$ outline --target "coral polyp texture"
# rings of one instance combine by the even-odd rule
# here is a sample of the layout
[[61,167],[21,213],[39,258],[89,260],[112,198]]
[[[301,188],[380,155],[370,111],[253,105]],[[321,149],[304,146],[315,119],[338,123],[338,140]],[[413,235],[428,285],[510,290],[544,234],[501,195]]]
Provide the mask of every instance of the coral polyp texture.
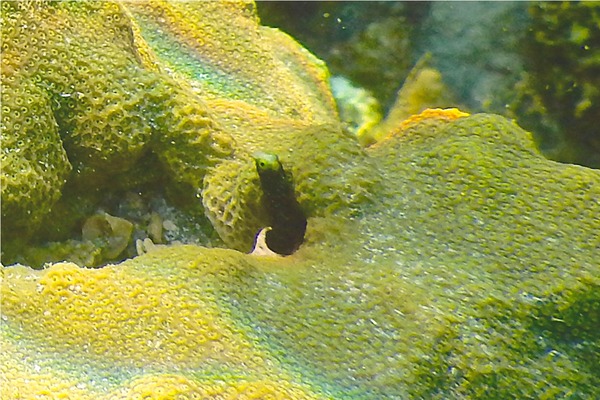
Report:
[[[468,115],[457,110],[430,110],[391,127],[378,143],[365,149],[341,128],[328,90],[325,67],[284,33],[259,26],[252,3],[208,2],[194,3],[2,2],[3,68],[3,141],[3,233],[31,232],[67,195],[72,205],[79,187],[95,193],[144,181],[175,182],[205,206],[209,219],[230,249],[185,245],[150,247],[146,254],[96,270],[61,261],[38,271],[24,265],[1,266],[0,387],[2,398],[161,399],[181,398],[332,399],[598,398],[600,394],[600,318],[600,171],[546,160],[537,152],[529,133],[500,115]],[[291,256],[249,255],[254,235],[268,220],[260,206],[261,188],[251,155],[257,150],[274,153],[294,179],[295,196],[309,220],[303,244]],[[34,44],[27,28],[46,35]]]
[[[76,202],[92,208],[106,198],[144,185],[159,188],[163,186],[184,187],[188,193],[200,195],[207,173],[222,162],[261,149],[289,152],[288,137],[301,134],[304,127],[320,124],[337,124],[334,101],[328,89],[326,67],[284,33],[259,25],[252,2],[141,3],[85,2],[2,2],[2,115],[3,121],[2,230],[5,243],[20,242],[33,235],[44,221],[62,221],[61,211]],[[207,212],[212,220],[223,218],[209,208]]]
[[127,173],[146,154],[156,152],[175,179],[199,187],[206,169],[232,152],[231,137],[220,130],[199,98],[167,75],[144,67],[138,51],[130,20],[121,5],[105,2],[90,2],[78,4],[65,2],[2,2],[2,116],[3,120],[2,187],[3,238],[8,241],[32,232],[58,199],[65,181],[98,192],[116,184],[126,186],[131,178]]

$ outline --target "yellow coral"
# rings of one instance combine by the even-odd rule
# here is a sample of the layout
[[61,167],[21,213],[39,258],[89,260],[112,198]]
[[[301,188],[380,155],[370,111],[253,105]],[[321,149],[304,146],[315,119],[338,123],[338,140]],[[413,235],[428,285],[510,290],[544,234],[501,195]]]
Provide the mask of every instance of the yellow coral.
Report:
[[399,126],[401,122],[427,109],[443,107],[444,108],[455,104],[451,99],[449,90],[443,83],[441,74],[436,70],[428,66],[430,55],[425,55],[414,67],[398,92],[397,97],[388,114],[382,122],[369,131],[365,132],[360,139],[364,145],[370,145],[383,139]]
[[424,109],[421,113],[411,116],[403,121],[400,125],[397,130],[400,131],[405,128],[426,119],[437,119],[447,121],[452,121],[461,118],[469,116],[469,113],[463,112],[456,108],[451,108],[449,109]]
[[3,237],[8,243],[35,230],[59,198],[64,184],[79,185],[84,195],[88,197],[119,185],[126,188],[130,179],[140,180],[135,167],[151,152],[158,153],[175,180],[199,188],[206,169],[231,154],[233,141],[209,115],[206,107],[189,88],[176,82],[166,74],[146,69],[134,44],[140,39],[132,33],[132,24],[124,7],[118,3],[102,2],[71,3],[67,2],[2,2],[2,100],[3,110],[2,195]]
[[[2,194],[3,231],[5,242],[16,248],[39,228],[46,217],[65,224],[58,231],[77,231],[77,223],[89,215],[60,218],[60,210],[79,211],[71,204],[85,202],[91,210],[112,192],[135,189],[142,185],[184,188],[191,202],[195,195],[216,193],[212,188],[203,188],[204,183],[218,179],[220,170],[258,149],[289,152],[289,142],[318,123],[339,128],[333,100],[328,88],[326,67],[290,37],[277,30],[260,26],[253,2],[158,2],[2,2],[2,49],[3,113]],[[209,206],[207,213],[221,234],[228,235],[222,227],[230,223]],[[251,223],[239,232],[252,232],[255,225]],[[201,199],[206,204],[214,204],[222,199]],[[256,188],[250,187],[239,192],[252,193]],[[203,179],[213,171],[218,177]],[[240,241],[224,236],[227,243]],[[229,210],[237,210],[236,205],[225,205]],[[246,217],[233,215],[233,219],[241,221]]]
[[[277,398],[313,398],[305,388],[287,382],[286,375],[277,369],[278,362],[263,351],[260,345],[246,336],[245,329],[237,324],[228,310],[218,307],[219,285],[235,276],[242,255],[233,251],[215,250],[209,251],[191,247],[163,249],[162,254],[187,254],[196,259],[178,263],[178,270],[168,271],[151,267],[154,258],[150,254],[130,266],[109,266],[95,270],[87,270],[70,263],[57,264],[46,270],[34,272],[28,268],[15,266],[4,270],[2,309],[4,335],[3,349],[16,349],[25,342],[38,348],[38,354],[25,356],[36,358],[37,370],[30,371],[28,366],[7,355],[18,355],[24,350],[4,354],[4,377],[10,380],[8,393],[38,395],[46,393],[73,395],[79,393],[81,398],[100,398],[92,382],[105,374],[122,382],[125,386],[105,398],[132,398],[151,394],[155,399],[170,398],[176,394],[187,395],[246,395],[253,399],[271,395]],[[160,371],[176,365],[181,369],[235,368],[243,364],[254,373],[239,381],[234,379],[226,383],[218,380],[194,381],[184,375],[161,375]],[[74,363],[62,367],[44,357],[53,353],[71,354]],[[89,383],[81,384],[76,360],[84,361],[92,370]],[[151,375],[127,382],[128,373],[121,375],[118,369],[155,371]],[[32,374],[38,375],[38,385],[20,386],[21,379],[30,379]],[[216,264],[203,259],[202,254],[218,255],[225,262]],[[280,383],[256,381],[252,376],[267,376],[278,379]],[[147,275],[135,276],[148,263]],[[49,374],[56,367],[63,372],[55,376]],[[29,326],[24,332],[19,326]]]
[[[211,109],[218,110],[215,114],[223,126],[238,139],[238,144],[252,152],[286,134],[286,124],[303,125],[336,121],[334,102],[327,85],[327,70],[325,65],[288,36],[278,30],[259,25],[254,3],[250,1],[206,2],[175,2],[159,1],[150,3],[130,3],[126,6],[139,26],[141,34],[170,73],[191,85],[195,93],[199,94]],[[168,34],[157,34],[156,26],[163,26]],[[225,18],[229,23],[223,24]]]
[[431,123],[445,123],[471,115],[456,108],[442,109],[437,108],[435,109],[426,109],[416,115],[412,115],[398,124],[391,129],[387,136],[381,138],[379,142],[376,143],[372,146],[376,146],[389,139],[397,135],[402,135],[407,129],[420,123],[426,120]]
[[[332,148],[349,157],[333,175],[338,183],[356,182],[356,160],[362,160],[374,176],[382,174],[384,184],[371,186],[370,196],[360,195],[361,185],[341,189],[324,183],[314,186],[344,211],[310,218],[305,244],[290,257],[256,257],[235,251],[188,246],[164,247],[114,266],[91,270],[60,262],[40,272],[17,266],[2,268],[2,346],[2,384],[13,397],[55,392],[85,398],[135,398],[142,394],[167,397],[171,395],[278,396],[285,398],[358,398],[425,397],[433,391],[476,395],[481,392],[538,395],[541,389],[575,388],[592,398],[597,392],[595,369],[574,363],[580,351],[565,344],[564,357],[546,357],[547,349],[536,344],[561,340],[561,329],[548,317],[564,319],[565,329],[573,328],[578,343],[591,350],[597,341],[592,325],[600,283],[597,259],[600,233],[600,174],[594,170],[554,163],[538,156],[530,136],[513,123],[497,116],[473,115],[435,126],[432,132],[427,118],[410,126],[411,134],[394,136],[363,154],[347,143]],[[326,150],[315,165],[330,168]],[[581,384],[582,376],[592,384]]]
[[[298,199],[310,216],[304,245],[290,257],[257,257],[230,250],[185,246],[162,247],[123,263],[93,270],[62,262],[37,272],[23,266],[1,267],[2,285],[0,383],[4,397],[154,398],[213,396],[263,398],[421,398],[540,397],[549,393],[598,398],[599,374],[593,355],[597,353],[599,339],[596,327],[599,300],[600,172],[546,160],[535,151],[530,135],[503,117],[488,115],[461,116],[452,111],[450,120],[423,118],[406,125],[403,133],[363,151],[352,136],[343,134],[332,116],[319,125],[285,115],[271,126],[268,117],[260,127],[266,138],[279,138],[273,147],[297,180]],[[91,65],[87,54],[113,54],[112,64],[130,68],[119,84],[156,82],[151,88],[148,119],[163,136],[157,138],[164,164],[190,185],[202,183],[218,197],[213,209],[228,211],[232,238],[254,219],[245,197],[254,195],[252,179],[243,174],[244,146],[232,158],[233,143],[204,103],[190,95],[190,87],[178,83],[179,77],[141,68],[131,44],[122,6],[106,3],[56,3],[35,5],[66,34],[79,33],[77,23],[100,25],[105,47],[90,49],[83,44],[98,43],[89,31],[74,42],[73,65],[65,60],[62,68]],[[61,121],[74,129],[75,138],[94,146],[93,132],[77,129],[81,103],[68,101]],[[141,91],[121,98],[99,86],[98,93],[116,103],[92,109],[110,116],[121,102],[146,101]],[[312,59],[296,46],[283,52],[282,59],[295,60],[292,69],[303,72],[304,64],[295,56]],[[260,118],[272,112],[269,99],[259,99],[260,107],[242,102]],[[20,3],[1,4],[12,28],[14,7],[23,19]],[[307,67],[308,81],[322,79],[318,63]],[[128,142],[126,134],[98,144],[110,148]],[[215,12],[227,13],[240,4],[210,3]],[[311,90],[305,104],[322,101],[317,91]],[[233,178],[218,188],[210,175]],[[248,183],[229,198],[225,188]],[[282,45],[290,39],[270,31]],[[293,122],[283,135],[282,130],[288,117]],[[291,112],[284,93],[281,107]],[[308,116],[317,119],[326,106]],[[223,100],[224,109],[239,102]],[[252,6],[235,10],[252,14]],[[7,66],[21,65],[14,56]],[[108,160],[122,157],[108,152]],[[101,166],[101,158],[88,165]]]
[[166,374],[162,375],[144,377],[134,381],[126,388],[110,394],[110,399],[131,399],[168,400],[176,398],[214,398],[234,400],[239,399],[264,399],[283,400],[287,399],[300,400],[318,399],[323,397],[310,394],[297,386],[284,381],[269,381],[215,382],[199,383],[182,376]]
[[228,247],[246,252],[251,250],[254,237],[262,227],[266,226],[268,219],[260,205],[262,192],[252,160],[248,158],[244,160],[236,160],[223,163],[212,171],[205,179],[202,195],[203,204],[207,215],[215,229],[223,239]]

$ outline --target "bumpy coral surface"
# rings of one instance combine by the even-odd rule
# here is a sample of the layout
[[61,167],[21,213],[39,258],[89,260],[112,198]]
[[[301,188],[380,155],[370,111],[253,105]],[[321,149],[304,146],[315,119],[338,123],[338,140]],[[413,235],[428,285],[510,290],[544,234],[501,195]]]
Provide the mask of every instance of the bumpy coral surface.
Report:
[[[191,397],[218,393],[233,398],[241,392],[257,398],[446,398],[566,397],[589,398],[598,395],[600,339],[597,332],[600,278],[597,257],[600,246],[600,174],[594,170],[547,161],[537,154],[527,133],[501,117],[478,115],[441,124],[425,121],[409,126],[404,134],[392,136],[353,162],[371,162],[373,176],[380,175],[384,182],[375,189],[375,197],[310,220],[306,244],[290,258],[256,257],[235,251],[185,246],[165,248],[123,263],[98,270],[83,269],[71,264],[58,264],[40,272],[24,267],[5,267],[2,293],[3,387],[9,398],[46,393],[62,393],[87,398],[134,398],[143,392],[161,399],[178,393]],[[356,172],[341,165],[340,178]],[[352,195],[352,187],[338,195]]]
[[[209,192],[215,193],[215,209],[232,204],[228,218],[215,218],[215,224],[236,221],[227,227],[232,246],[245,246],[247,238],[236,234],[254,223],[252,208],[257,200],[247,151],[270,145],[294,176],[297,198],[309,216],[305,243],[289,257],[247,255],[235,250],[185,246],[162,247],[119,264],[93,270],[62,262],[39,271],[23,266],[2,267],[0,386],[3,398],[180,398],[380,399],[385,398],[598,398],[600,383],[600,337],[597,330],[600,305],[600,172],[590,169],[548,161],[537,153],[529,134],[510,121],[495,115],[476,115],[457,118],[415,118],[366,151],[351,136],[341,133],[334,114],[321,117],[329,104],[321,67],[287,37],[268,29],[263,37],[288,63],[290,70],[310,84],[289,94],[273,93],[273,98],[220,99],[218,94],[181,111],[205,110],[209,138],[214,132],[235,138],[230,147],[239,155],[201,153],[214,163],[201,175],[206,204]],[[159,48],[138,42],[144,32],[142,24],[131,31],[140,57],[127,79],[160,73]],[[124,15],[164,11],[156,20],[169,22],[170,29],[188,29],[204,22],[184,23],[167,12],[186,6],[155,3],[145,8],[135,3]],[[106,3],[93,3],[86,12],[72,2],[57,11],[101,20]],[[297,101],[322,104],[306,116],[290,117],[278,113]],[[184,177],[190,149],[185,143],[182,155],[175,150],[163,159]],[[173,83],[177,95],[183,81],[195,85],[182,66],[181,76],[159,75]],[[154,129],[192,129],[187,125],[167,125],[159,118]],[[236,25],[252,21],[252,6],[233,9],[247,13]],[[229,3],[220,7],[210,4],[210,12],[232,15]],[[253,38],[247,47],[268,45]],[[250,126],[260,133],[251,139]],[[249,53],[241,57],[252,66]]]
[[[112,193],[118,196],[128,189],[139,190],[143,185],[184,187],[191,197],[200,196],[210,171],[224,161],[259,149],[289,153],[288,136],[301,133],[303,127],[337,122],[334,101],[328,89],[325,65],[284,34],[258,25],[253,2],[140,3],[84,2],[2,2],[2,116],[3,120],[2,185],[3,238],[7,243],[20,241],[30,235],[46,220],[63,223],[64,209],[77,213],[73,203],[89,203],[87,212]],[[234,222],[220,214],[220,209],[234,206],[204,199],[208,215],[217,224],[219,233]],[[251,234],[242,244],[253,241]],[[81,221],[89,215],[76,215]]]
[[135,34],[122,6],[105,2],[72,3],[68,2],[2,2],[2,103],[3,109],[2,196],[3,238],[8,241],[31,232],[48,213],[59,197],[66,179],[91,191],[98,191],[110,186],[126,185],[130,178],[127,174],[146,153],[160,152],[165,166],[173,172],[177,180],[199,187],[205,170],[221,158],[231,153],[231,138],[220,130],[201,102],[166,74],[151,70],[143,65]]

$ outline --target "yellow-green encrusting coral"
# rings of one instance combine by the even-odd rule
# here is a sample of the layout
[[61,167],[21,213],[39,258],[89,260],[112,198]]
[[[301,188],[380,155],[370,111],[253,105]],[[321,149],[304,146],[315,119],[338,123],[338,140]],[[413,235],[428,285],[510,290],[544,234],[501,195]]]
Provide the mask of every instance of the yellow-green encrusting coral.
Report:
[[[254,167],[247,153],[268,145],[294,177],[297,199],[309,217],[305,241],[298,251],[289,257],[253,256],[234,250],[184,246],[164,247],[116,265],[94,270],[60,262],[38,272],[23,266],[0,267],[2,282],[0,377],[1,398],[153,398],[157,399],[182,398],[380,399],[387,398],[596,398],[600,387],[598,317],[600,306],[600,172],[545,160],[535,149],[529,134],[507,119],[492,115],[476,115],[454,119],[416,118],[370,148],[362,150],[354,138],[341,132],[333,113],[322,120],[272,116],[268,103],[222,100],[205,107],[207,118],[224,137],[235,137],[230,153],[216,154],[203,176],[204,203],[210,190],[229,198],[221,203],[233,207],[230,241],[241,248],[248,240],[235,234],[250,224],[243,216],[250,215],[257,176],[243,175]],[[290,62],[290,68],[316,83],[304,89],[305,98],[327,102],[319,76],[320,67],[296,45],[279,54]],[[150,46],[141,46],[140,27],[131,30],[139,49],[140,67],[128,75],[160,74],[161,63],[146,68],[160,54]],[[103,4],[60,3],[59,12],[102,19]],[[271,46],[289,44],[291,39],[268,29]],[[160,76],[159,82],[187,82],[180,77]],[[211,12],[229,12],[229,6],[211,6]],[[254,124],[260,135],[246,143]],[[152,129],[165,130],[163,119]],[[252,4],[242,9],[252,17]],[[235,125],[244,116],[246,125]],[[284,108],[287,100],[275,100]],[[231,179],[219,182],[219,174]]]
[[439,124],[424,120],[372,148],[363,158],[383,181],[371,198],[309,220],[306,242],[294,255],[283,258],[256,257],[235,251],[186,246],[168,247],[98,271],[59,263],[41,272],[24,267],[4,267],[2,315],[3,379],[9,398],[47,391],[89,398],[135,397],[141,392],[154,393],[155,398],[168,398],[167,393],[183,393],[188,396],[227,392],[234,399],[239,390],[263,390],[277,398],[451,398],[564,397],[589,398],[598,395],[600,339],[595,328],[599,306],[600,174],[594,170],[547,161],[537,153],[528,134],[500,116],[477,115]]
[[105,2],[2,2],[2,106],[3,140],[2,165],[3,239],[9,241],[32,232],[58,199],[65,182],[93,193],[115,187],[126,187],[131,180],[143,180],[145,176],[129,176],[130,171],[140,174],[134,165],[151,153],[156,153],[174,180],[199,188],[206,170],[232,152],[232,140],[210,116],[205,105],[191,91],[167,75],[145,67],[136,46],[137,40],[126,10],[121,4]]
[[[246,155],[258,149],[289,153],[292,136],[301,136],[306,128],[321,124],[334,125],[328,132],[338,135],[335,105],[328,88],[326,67],[322,63],[282,32],[259,25],[252,2],[208,2],[174,3],[158,2],[2,2],[2,66],[3,142],[2,165],[3,237],[7,244],[25,242],[41,225],[43,233],[37,240],[58,240],[77,230],[102,200],[129,190],[175,188],[197,202],[201,196],[208,216],[228,244],[235,243],[237,249],[250,247],[255,232],[252,223],[241,226],[238,231],[253,231],[240,239],[228,237],[226,227],[235,225],[236,216],[222,215],[221,209],[236,207],[208,197],[211,181],[222,176],[218,169],[228,169]],[[47,234],[44,221],[63,226]]]

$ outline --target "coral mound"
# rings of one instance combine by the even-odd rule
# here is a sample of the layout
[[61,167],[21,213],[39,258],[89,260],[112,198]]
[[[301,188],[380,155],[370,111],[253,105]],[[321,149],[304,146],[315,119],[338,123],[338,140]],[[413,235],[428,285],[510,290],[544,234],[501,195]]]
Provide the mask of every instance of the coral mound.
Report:
[[[81,205],[113,186],[136,187],[142,183],[169,184],[203,204],[212,223],[230,249],[208,248],[196,245],[148,246],[144,255],[92,270],[64,261],[37,271],[23,265],[1,266],[0,385],[3,399],[58,397],[90,399],[185,398],[385,399],[398,398],[600,398],[600,336],[597,329],[600,304],[600,171],[548,161],[538,153],[528,132],[501,116],[482,114],[468,116],[456,111],[428,111],[405,122],[388,119],[390,136],[365,150],[340,126],[328,88],[326,68],[284,33],[259,26],[252,2],[147,3],[2,2],[3,68],[3,136],[3,214],[3,234],[30,234],[63,203]],[[275,153],[294,178],[295,197],[308,218],[305,240],[296,252],[286,257],[246,254],[265,219],[259,206],[260,188],[250,156],[256,150]],[[115,229],[119,220],[107,213],[88,221],[86,237],[105,239],[106,224]],[[36,45],[28,34],[33,27],[40,33]],[[131,227],[124,222],[118,230],[127,238]],[[39,188],[30,202],[25,196]]]
[[476,115],[432,125],[425,119],[347,164],[341,164],[340,179],[356,174],[350,164],[364,162],[381,181],[371,196],[341,208],[338,212],[309,219],[306,243],[293,256],[274,258],[192,246],[165,247],[123,263],[98,270],[83,269],[71,264],[56,264],[41,272],[17,266],[3,269],[3,348],[3,385],[12,394],[69,393],[85,398],[134,398],[141,393],[219,394],[235,398],[239,394],[288,398],[487,398],[563,396],[575,391],[583,398],[596,397],[600,376],[597,366],[600,343],[596,330],[600,283],[597,257],[600,233],[600,175],[598,171],[546,161],[535,151],[529,134],[499,116]]

